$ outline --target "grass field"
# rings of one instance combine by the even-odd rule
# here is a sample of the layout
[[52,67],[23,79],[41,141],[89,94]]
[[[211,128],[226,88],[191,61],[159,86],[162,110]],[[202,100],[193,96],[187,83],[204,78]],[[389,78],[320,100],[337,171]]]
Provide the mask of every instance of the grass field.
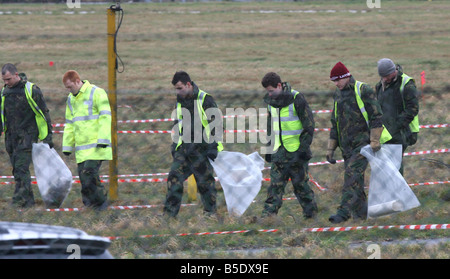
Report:
[[[122,4],[125,14],[117,40],[118,51],[126,70],[118,75],[118,120],[137,120],[170,117],[176,99],[170,81],[176,70],[186,70],[200,87],[214,96],[219,107],[225,113],[226,108],[263,108],[261,78],[267,71],[276,71],[296,89],[302,91],[313,110],[331,109],[334,86],[329,80],[329,73],[335,62],[342,61],[356,78],[374,85],[378,80],[376,61],[387,56],[402,65],[405,73],[414,77],[420,88],[420,72],[425,71],[427,78],[420,104],[420,124],[449,124],[450,28],[450,4],[446,1],[381,1],[382,9],[369,9],[363,1],[307,1],[302,2],[214,3]],[[329,227],[328,217],[335,212],[340,200],[340,191],[343,181],[343,164],[310,166],[310,175],[328,191],[320,191],[313,184],[320,212],[315,220],[303,220],[298,202],[294,200],[285,201],[278,216],[266,219],[259,219],[269,182],[264,182],[256,200],[242,217],[232,217],[227,214],[223,191],[218,192],[218,217],[203,217],[201,204],[182,208],[177,220],[168,220],[158,217],[162,207],[145,209],[69,212],[43,212],[44,206],[36,186],[35,195],[38,204],[35,209],[19,212],[9,207],[14,185],[0,185],[0,220],[5,221],[23,221],[75,227],[96,235],[124,237],[113,241],[109,251],[117,258],[142,258],[167,257],[191,258],[366,258],[371,254],[366,251],[368,243],[392,242],[381,248],[381,258],[449,258],[449,230],[371,230],[344,232],[301,232],[302,228]],[[1,4],[0,63],[13,63],[43,90],[54,123],[63,123],[67,93],[60,80],[65,71],[75,68],[86,80],[107,89],[106,9],[109,5],[82,5],[80,9],[68,9],[66,5],[37,4],[33,5]],[[119,134],[119,174],[167,173],[171,163],[169,134]],[[449,184],[412,186],[422,206],[403,213],[365,221],[348,220],[342,226],[433,224],[449,224],[450,204],[442,198],[449,190]],[[449,180],[449,169],[433,160],[450,164],[447,152],[405,157],[405,179],[409,183]],[[162,205],[166,192],[166,183],[156,182],[119,182],[119,198],[112,205]],[[421,129],[418,142],[406,152],[449,148],[448,128]],[[324,162],[328,132],[317,131],[312,146],[313,162]],[[171,122],[120,124],[118,130],[170,130]],[[75,183],[63,207],[82,207],[80,185]],[[225,143],[225,150],[250,153],[259,149],[259,144]],[[0,175],[12,175],[2,136],[0,142]],[[442,243],[434,245],[420,244],[400,245],[395,241],[406,240],[448,239]],[[314,114],[317,128],[330,127],[329,113]],[[180,233],[215,232],[251,230],[247,233],[175,236]],[[55,148],[61,155],[62,134],[54,134]],[[63,158],[77,176],[74,156]],[[285,197],[293,197],[292,186],[287,184]],[[102,165],[102,174],[108,174],[108,163]],[[368,186],[370,168],[365,174]],[[139,238],[143,235],[159,235],[155,237]],[[260,232],[274,228],[277,232]],[[264,177],[269,177],[268,171],[264,171]],[[186,195],[182,203],[188,203]]]

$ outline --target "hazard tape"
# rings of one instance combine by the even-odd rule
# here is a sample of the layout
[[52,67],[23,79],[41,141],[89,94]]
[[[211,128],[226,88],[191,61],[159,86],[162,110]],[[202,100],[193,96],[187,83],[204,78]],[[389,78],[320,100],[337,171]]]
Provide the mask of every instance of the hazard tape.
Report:
[[[111,206],[107,207],[107,209],[114,210],[121,210],[142,209],[146,209],[162,207],[164,205],[160,204],[156,204],[158,205],[127,205]],[[51,212],[76,212],[84,210],[86,208],[44,208],[46,209],[42,209],[42,211]],[[449,184],[450,182],[450,181],[438,181],[434,182],[429,182],[417,183],[407,184],[410,186],[414,186],[444,184]],[[285,201],[289,201],[298,199],[295,197],[285,197],[281,200]],[[181,204],[181,207],[197,206],[199,204],[194,204],[190,203],[192,204]],[[270,181],[270,178],[266,178],[268,179],[263,179],[263,181]],[[41,209],[35,209],[38,211]],[[326,188],[323,189],[326,190]],[[252,201],[255,202],[257,201]]]
[[[236,234],[252,232],[277,232],[280,230],[276,229],[261,229],[257,230],[243,230],[227,231],[209,232],[187,233],[180,233],[173,235],[169,234],[149,235],[141,235],[135,237],[142,238],[149,238],[160,237],[181,236],[194,236],[215,235],[223,235]],[[126,238],[130,238],[131,237],[115,236],[109,236],[108,239],[113,240]]]
[[[448,147],[443,149],[439,149],[423,151],[411,152],[402,154],[405,156],[409,156],[422,155],[430,154],[449,153]],[[168,181],[163,179],[119,179],[118,182],[163,182]],[[118,175],[118,177],[122,177],[145,176],[149,176],[168,175],[168,173],[156,173],[152,174],[134,174],[122,175]],[[331,164],[327,161],[323,161],[321,162],[314,162],[307,164],[310,166],[314,166]],[[0,179],[3,178],[11,179],[15,177],[11,176],[0,176]],[[0,184],[10,184],[13,182],[0,182]],[[344,162],[344,160],[337,160],[336,163],[340,163]],[[100,177],[110,177],[107,175],[103,175]],[[77,179],[74,183],[80,183]],[[102,180],[102,182],[107,182],[107,180]],[[270,169],[270,167],[266,167],[265,169]],[[36,182],[34,181],[31,183],[36,184]],[[33,175],[32,178],[36,178]],[[78,176],[73,177],[77,178]]]
[[[152,119],[134,120],[118,120],[117,122],[121,124],[127,124],[146,123],[167,122],[171,122],[176,120],[173,118],[160,118],[156,119]],[[444,128],[449,127],[450,124],[430,124],[426,125],[419,125],[420,128]],[[246,117],[249,115],[228,115],[226,116],[221,117],[223,118],[229,118]],[[332,111],[330,110],[313,110],[312,112],[317,114],[324,113],[328,113]],[[65,127],[65,123],[54,123],[56,124],[52,124],[52,127]],[[329,131],[330,128],[322,128],[321,132],[322,131]],[[269,114],[259,114],[259,116],[264,116]]]
[[449,149],[436,149],[434,150],[421,151],[415,152],[405,153],[402,155],[406,156],[421,155],[429,154],[442,153],[450,152],[449,151]]
[[[383,229],[389,229],[412,230],[427,230],[446,229],[450,229],[450,224],[425,224],[421,225],[398,225],[376,226],[365,226],[343,227],[334,227],[312,228],[306,228],[299,230],[302,232],[332,232],[355,231],[360,230]],[[225,235],[247,233],[252,232],[265,233],[278,232],[282,231],[278,229],[259,229],[255,230],[245,229],[243,230],[224,231],[210,232],[184,233],[172,234],[161,234],[149,235],[129,236],[126,237],[122,236],[107,236],[108,239],[113,240],[136,237],[141,238],[169,237],[194,236],[219,235]]]
[[[118,123],[130,124],[139,123],[144,123],[165,122],[169,122],[177,120],[173,118],[160,118],[158,119],[154,119],[134,120],[118,120]],[[329,113],[333,110],[312,110],[312,113],[320,114],[323,113]],[[231,118],[242,117],[246,117],[249,115],[228,115],[221,117],[224,118]],[[55,123],[57,124],[52,124],[53,127],[63,127],[66,125],[63,123]],[[257,114],[260,116],[265,116],[269,114],[267,114]],[[128,106],[126,107],[130,107],[132,106]]]
[[[165,205],[159,204],[161,205],[126,205],[112,206],[108,206],[107,209],[114,210],[124,210],[139,209],[143,209],[156,208],[164,206]],[[47,208],[42,210],[42,211],[51,212],[77,212],[82,211],[87,209],[82,207],[83,208]],[[197,204],[181,204],[181,207],[197,206]]]
[[330,232],[353,231],[359,230],[382,229],[391,229],[414,230],[423,230],[446,229],[450,229],[450,224],[427,224],[423,225],[400,225],[378,226],[365,226],[343,227],[335,227],[313,228],[307,228],[300,230],[303,232]]
[[[409,156],[422,155],[431,154],[448,153],[450,149],[446,148],[442,149],[439,149],[423,151],[404,153],[403,156]],[[118,177],[127,177],[146,176],[159,176],[168,175],[168,173],[150,173],[148,174],[130,174],[118,175]],[[320,162],[311,162],[307,165],[310,166],[326,165],[331,164],[327,161],[322,161]],[[14,178],[14,176],[0,176],[0,179],[10,179]],[[336,160],[336,163],[342,163],[345,161],[343,160]],[[265,167],[264,170],[270,170],[270,167]],[[110,177],[107,175],[102,175],[99,177]],[[31,178],[35,178],[35,176],[31,176]],[[74,176],[74,178],[78,178],[78,176]],[[150,181],[153,182],[159,182],[157,181]],[[123,182],[127,182],[129,181],[125,181]]]
[[[170,130],[129,130],[131,131],[124,130],[120,130],[122,131],[117,131],[118,134],[170,134],[173,132]],[[231,130],[224,130],[224,133],[266,133],[267,131],[268,130],[262,129],[238,129],[234,130],[230,129]],[[442,128],[449,127],[449,124],[431,124],[429,125],[422,125],[419,127],[424,128]],[[314,131],[329,131],[332,129],[330,128],[315,128]],[[60,130],[56,130],[52,133],[59,134],[63,134],[64,132]],[[56,127],[61,127],[59,123],[54,125],[59,125]],[[135,123],[141,123],[139,122],[132,122]],[[139,120],[135,120],[133,121],[137,121]]]

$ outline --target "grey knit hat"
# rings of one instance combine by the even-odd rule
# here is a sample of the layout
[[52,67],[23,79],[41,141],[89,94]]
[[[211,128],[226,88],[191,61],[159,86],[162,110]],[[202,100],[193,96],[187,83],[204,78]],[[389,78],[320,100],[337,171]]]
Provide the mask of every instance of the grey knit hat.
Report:
[[378,72],[380,77],[385,77],[391,74],[395,71],[396,67],[394,63],[391,59],[387,58],[383,58],[378,61]]

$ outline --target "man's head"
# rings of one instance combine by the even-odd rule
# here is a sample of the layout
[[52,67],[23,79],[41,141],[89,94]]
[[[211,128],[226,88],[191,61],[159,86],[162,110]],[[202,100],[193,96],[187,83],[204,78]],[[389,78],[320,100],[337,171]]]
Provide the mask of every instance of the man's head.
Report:
[[9,63],[6,63],[2,68],[2,78],[6,86],[10,88],[17,84],[21,79],[19,76],[17,69],[13,64]]
[[279,96],[282,92],[283,91],[281,78],[277,73],[273,72],[268,72],[263,78],[261,82],[262,85],[266,90],[270,97],[275,98]]
[[66,88],[73,94],[75,95],[78,94],[79,91],[83,85],[83,83],[81,80],[80,76],[77,72],[73,70],[68,70],[63,76],[62,80],[65,87]]
[[346,67],[342,62],[339,62],[335,64],[330,73],[330,79],[340,90],[344,89],[345,86],[347,86],[350,80],[351,75],[349,71]]
[[394,63],[391,59],[387,58],[381,58],[377,63],[378,71],[379,75],[384,83],[386,84],[390,84],[395,78],[396,77],[398,72]]
[[175,89],[177,94],[181,97],[185,97],[190,96],[193,94],[193,88],[192,81],[189,75],[184,71],[177,71],[174,75],[172,81],[172,85],[173,85]]

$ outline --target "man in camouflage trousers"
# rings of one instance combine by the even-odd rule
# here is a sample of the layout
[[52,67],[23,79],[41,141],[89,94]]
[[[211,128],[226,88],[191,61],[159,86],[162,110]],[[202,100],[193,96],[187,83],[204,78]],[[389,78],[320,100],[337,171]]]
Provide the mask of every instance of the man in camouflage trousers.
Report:
[[13,173],[15,181],[15,189],[12,200],[12,204],[19,207],[32,207],[35,203],[34,197],[31,185],[31,180],[29,168],[32,160],[32,144],[37,142],[40,137],[40,132],[45,129],[46,135],[42,142],[49,144],[50,148],[53,148],[51,120],[49,114],[42,92],[36,85],[30,85],[30,94],[32,99],[38,107],[37,109],[45,118],[44,127],[39,127],[36,120],[36,112],[32,108],[32,101],[27,98],[26,91],[27,79],[24,73],[19,75],[15,66],[9,63],[2,66],[2,78],[5,84],[2,90],[1,106],[2,110],[2,127],[1,131],[5,131],[5,143],[6,149],[13,167]]
[[280,76],[273,72],[269,72],[262,78],[262,86],[266,89],[267,93],[264,97],[264,102],[268,104],[269,112],[267,134],[272,135],[270,146],[273,146],[272,153],[264,155],[267,162],[272,162],[270,171],[271,183],[268,189],[267,196],[262,214],[263,217],[271,215],[277,214],[282,205],[282,199],[287,182],[291,179],[294,190],[294,193],[302,208],[304,218],[311,218],[315,216],[318,210],[314,198],[314,193],[309,186],[308,167],[309,160],[312,156],[310,147],[313,137],[315,124],[312,112],[302,93],[291,89],[289,84],[281,81]]
[[[215,187],[215,181],[213,168],[208,159],[215,160],[218,154],[223,148],[221,143],[216,141],[211,137],[218,131],[211,131],[209,123],[215,120],[214,116],[208,122],[206,119],[205,111],[213,108],[218,108],[212,96],[202,90],[200,90],[187,73],[183,71],[179,71],[173,76],[172,83],[177,93],[177,117],[173,131],[178,137],[172,145],[171,150],[173,161],[168,177],[168,190],[163,210],[165,215],[171,217],[176,217],[180,209],[183,192],[183,183],[192,173],[197,183],[198,192],[200,193],[205,215],[213,215],[216,211],[216,197],[217,191]],[[210,135],[208,139],[205,139],[204,134]],[[195,121],[202,122],[196,124]],[[196,127],[201,127],[201,129],[196,129]],[[198,136],[201,136],[198,142]]]
[[331,69],[330,78],[335,84],[337,88],[334,94],[334,107],[331,117],[332,126],[328,142],[327,153],[327,161],[333,164],[337,162],[333,157],[335,149],[339,146],[342,152],[345,164],[344,182],[341,201],[336,214],[329,217],[329,221],[333,223],[339,223],[345,221],[351,217],[358,219],[365,219],[367,216],[367,200],[364,188],[364,173],[368,164],[367,158],[360,154],[360,149],[368,144],[372,147],[373,151],[377,151],[381,148],[380,139],[383,130],[382,121],[382,112],[374,91],[368,84],[362,84],[360,88],[360,98],[364,104],[364,109],[367,113],[368,117],[367,123],[357,102],[355,90],[355,85],[356,81],[345,66],[340,61]]
[[[392,135],[392,139],[386,143],[391,144],[402,144],[403,149],[402,154],[406,151],[407,146],[415,144],[417,140],[417,131],[411,131],[410,124],[418,114],[419,110],[418,93],[414,80],[404,74],[401,65],[395,65],[391,59],[383,58],[378,61],[378,72],[381,79],[376,86],[376,93],[383,112],[383,123]],[[399,171],[403,175],[403,162]]]

